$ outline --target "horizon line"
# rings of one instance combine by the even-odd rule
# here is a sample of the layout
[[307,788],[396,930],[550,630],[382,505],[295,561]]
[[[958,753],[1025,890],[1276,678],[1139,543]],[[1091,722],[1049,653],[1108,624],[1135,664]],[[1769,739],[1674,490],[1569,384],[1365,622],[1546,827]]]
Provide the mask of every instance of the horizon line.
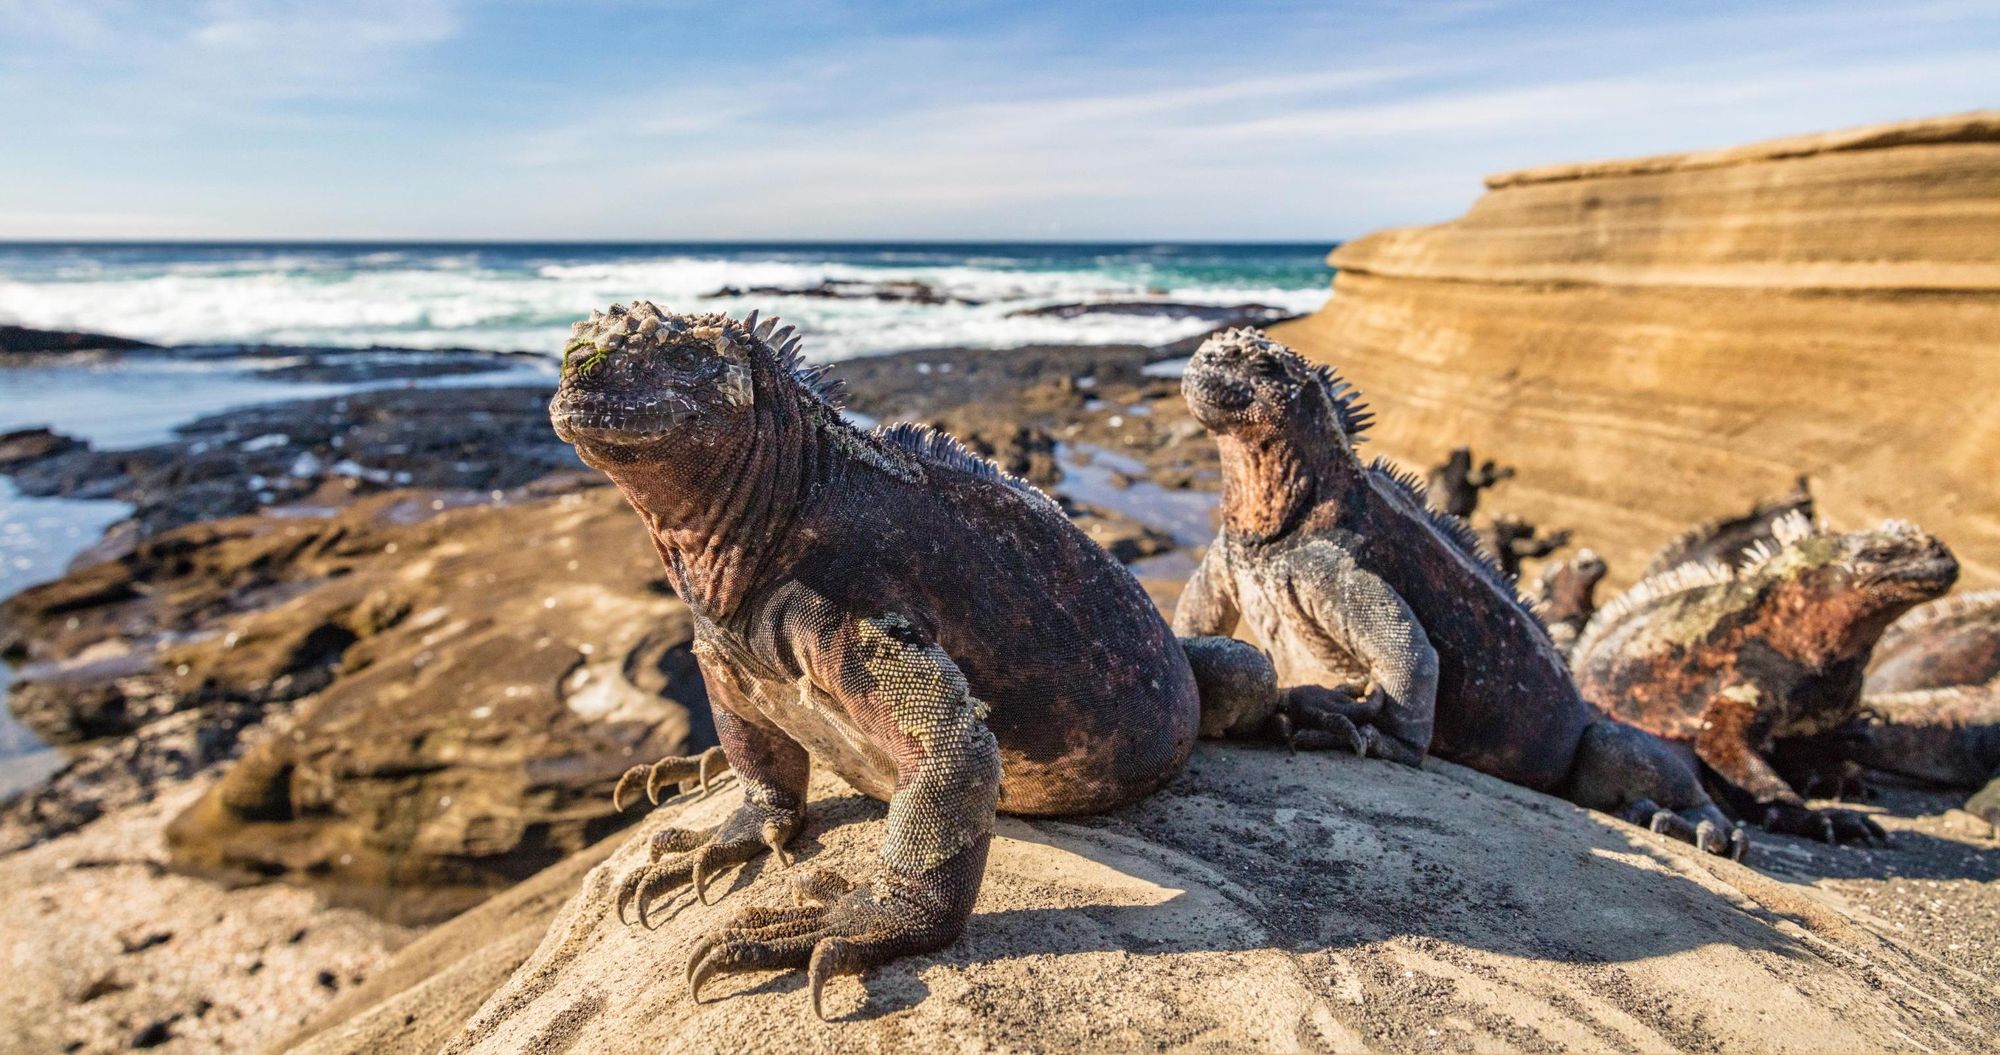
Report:
[[0,247],[115,246],[175,246],[208,247],[285,245],[297,246],[557,246],[642,247],[655,246],[791,246],[892,245],[931,246],[978,245],[1075,246],[1211,245],[1223,246],[1337,246],[1350,239],[1107,238],[1103,239],[959,238],[903,238],[587,239],[519,238],[319,238],[306,237],[232,238],[0,238]]

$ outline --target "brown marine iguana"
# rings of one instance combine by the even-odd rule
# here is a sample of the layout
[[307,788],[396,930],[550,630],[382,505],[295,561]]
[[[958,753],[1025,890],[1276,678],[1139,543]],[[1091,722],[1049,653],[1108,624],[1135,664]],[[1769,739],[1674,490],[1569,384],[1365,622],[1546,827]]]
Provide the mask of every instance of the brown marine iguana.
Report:
[[1481,492],[1515,476],[1515,468],[1497,466],[1495,460],[1487,459],[1474,469],[1471,448],[1458,446],[1450,451],[1445,462],[1433,467],[1428,476],[1426,492],[1433,507],[1469,521],[1477,508]]
[[1868,695],[1982,685],[2000,676],[2000,589],[1952,596],[1919,607],[1890,625],[1877,645],[1865,680],[1865,691]]
[[620,782],[704,779],[726,762],[745,786],[742,806],[716,831],[663,830],[652,839],[650,863],[623,879],[618,911],[636,901],[642,924],[650,896],[689,883],[699,897],[715,872],[785,847],[803,823],[809,766],[816,761],[889,806],[881,877],[864,887],[818,872],[797,888],[812,904],[747,910],[696,947],[687,969],[694,993],[716,972],[806,967],[815,1012],[827,977],[948,944],[961,932],[979,887],[996,809],[1037,816],[1102,811],[1144,797],[1174,776],[1188,756],[1202,718],[1190,652],[1201,657],[1205,682],[1245,684],[1277,706],[1268,661],[1247,645],[1178,641],[1134,578],[1072,523],[1048,497],[923,425],[862,430],[845,420],[818,372],[799,363],[793,330],[717,314],[681,315],[639,301],[577,323],[550,412],[557,433],[621,489],[649,529],[672,586],[694,613],[697,658],[711,698],[722,757],[665,760]]
[[[1746,839],[1707,797],[1692,766],[1663,741],[1595,711],[1579,694],[1542,626],[1477,546],[1462,520],[1427,507],[1419,484],[1382,463],[1363,464],[1354,448],[1371,418],[1347,383],[1255,330],[1233,330],[1207,339],[1185,369],[1182,389],[1195,418],[1217,438],[1224,474],[1223,527],[1182,594],[1173,625],[1181,635],[1225,635],[1245,621],[1267,647],[1298,718],[1321,728],[1350,731],[1364,752],[1415,765],[1425,752],[1643,824],[1716,853],[1742,854]],[[1320,687],[1373,684],[1364,704],[1327,702]]]
[[1882,630],[1912,607],[1947,592],[1957,575],[1957,562],[1942,544],[1906,522],[1888,521],[1873,531],[1829,533],[1797,513],[1772,524],[1772,540],[1757,544],[1737,569],[1714,563],[1681,564],[1632,588],[1598,612],[1573,648],[1571,662],[1584,695],[1634,724],[1690,747],[1734,809],[1769,829],[1833,842],[1884,839],[1880,827],[1860,813],[1840,809],[1811,809],[1770,762],[1786,740],[1821,738],[1848,727],[1861,712],[1863,672]]
[[1867,695],[1865,723],[1842,754],[1845,759],[1868,767],[1935,784],[1979,789],[1963,808],[2000,827],[2000,677],[1980,684]]
[[1572,534],[1569,529],[1562,529],[1543,535],[1535,524],[1511,516],[1501,515],[1491,519],[1485,527],[1476,529],[1475,534],[1484,550],[1504,576],[1511,581],[1518,580],[1524,559],[1543,559],[1569,543]]
[[1680,564],[1720,563],[1727,566],[1736,564],[1749,549],[1772,538],[1773,524],[1797,514],[1811,520],[1815,515],[1815,504],[1806,475],[1796,477],[1793,492],[1780,497],[1758,501],[1747,513],[1722,517],[1704,522],[1689,529],[1656,552],[1639,574],[1641,580],[1654,577]]
[[1608,564],[1593,549],[1585,548],[1564,560],[1551,563],[1542,569],[1533,601],[1559,652],[1567,655],[1578,635],[1597,610],[1596,590],[1608,572]]

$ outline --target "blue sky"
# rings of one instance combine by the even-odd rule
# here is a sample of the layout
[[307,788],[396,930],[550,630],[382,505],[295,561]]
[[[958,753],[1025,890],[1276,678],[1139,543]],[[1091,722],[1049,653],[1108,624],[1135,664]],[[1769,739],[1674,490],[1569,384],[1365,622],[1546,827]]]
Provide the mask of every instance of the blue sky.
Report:
[[1545,163],[1728,145],[1757,138],[2000,105],[2000,3],[1957,1],[1787,3],[1438,2],[1145,3],[645,3],[599,0],[0,0],[0,238],[887,239],[1337,239],[1385,225],[1442,220],[1464,209],[1488,172]]

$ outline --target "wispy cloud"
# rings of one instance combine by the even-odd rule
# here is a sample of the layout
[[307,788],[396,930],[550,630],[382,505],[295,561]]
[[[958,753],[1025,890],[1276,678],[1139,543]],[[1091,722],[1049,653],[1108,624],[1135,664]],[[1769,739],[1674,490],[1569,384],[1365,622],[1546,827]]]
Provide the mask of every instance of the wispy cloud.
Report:
[[[1137,1],[935,9],[927,5],[678,5],[664,11],[616,0],[565,5],[366,0],[341,4],[213,0],[189,10],[118,0],[0,0],[0,107],[24,112],[25,164],[0,173],[8,201],[58,214],[210,217],[218,235],[526,237],[1340,237],[1385,223],[1439,219],[1464,207],[1487,172],[1544,162],[1715,146],[1770,135],[1969,108],[2000,99],[2000,10],[1959,0],[1891,7],[1855,0],[1614,8],[1595,3],[1257,4],[1185,10]],[[136,154],[120,169],[75,164],[109,150]],[[0,236],[49,226],[0,214]]]

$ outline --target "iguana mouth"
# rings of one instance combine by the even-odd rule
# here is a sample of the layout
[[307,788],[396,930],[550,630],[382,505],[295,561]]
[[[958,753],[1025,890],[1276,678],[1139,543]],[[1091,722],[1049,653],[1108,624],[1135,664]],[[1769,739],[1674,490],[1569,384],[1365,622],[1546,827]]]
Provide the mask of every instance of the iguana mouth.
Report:
[[1208,371],[1187,373],[1183,383],[1184,393],[1197,419],[1208,425],[1214,418],[1234,415],[1249,408],[1255,401],[1255,392],[1249,384]]
[[1949,556],[1926,558],[1903,563],[1888,568],[1869,577],[1865,583],[1870,587],[1888,585],[1922,585],[1949,584],[1955,581],[1958,571],[1957,561]]
[[692,401],[671,390],[640,397],[619,396],[608,393],[581,391],[564,385],[552,400],[550,415],[555,432],[564,442],[608,445],[645,443],[660,439],[695,416],[698,408]]

